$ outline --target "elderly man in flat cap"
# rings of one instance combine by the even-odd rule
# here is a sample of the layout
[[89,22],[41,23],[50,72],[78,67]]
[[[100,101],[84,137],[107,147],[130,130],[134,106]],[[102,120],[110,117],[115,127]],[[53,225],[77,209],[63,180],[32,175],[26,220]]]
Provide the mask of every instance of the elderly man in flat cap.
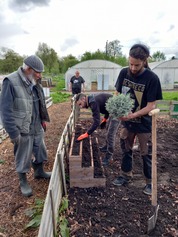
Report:
[[49,116],[46,107],[44,94],[40,82],[44,69],[44,65],[41,59],[35,55],[31,55],[25,59],[22,66],[16,71],[6,76],[3,81],[1,96],[1,114],[3,126],[9,135],[11,141],[14,145],[14,151],[16,171],[18,173],[20,184],[20,188],[23,195],[28,197],[32,195],[32,190],[27,181],[27,177],[26,175],[32,165],[34,172],[34,178],[42,178],[49,179],[52,173],[43,171],[43,165],[47,158],[47,153],[44,141],[44,134],[46,127],[45,122],[49,122]]

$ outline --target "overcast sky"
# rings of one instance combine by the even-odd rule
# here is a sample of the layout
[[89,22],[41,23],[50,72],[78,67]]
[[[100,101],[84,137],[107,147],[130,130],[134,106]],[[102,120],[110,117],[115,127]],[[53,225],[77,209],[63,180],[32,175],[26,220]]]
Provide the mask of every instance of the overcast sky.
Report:
[[147,1],[139,0],[0,0],[0,47],[6,47],[12,49],[21,55],[27,55],[34,54],[37,50],[39,43],[45,43],[56,51],[59,57],[62,57],[71,54],[77,57],[81,55],[87,51],[94,52],[98,49],[104,51],[106,43],[117,39],[123,47],[122,52],[127,56],[130,47],[135,43],[142,42],[149,46],[151,50],[151,54],[159,50],[169,56],[174,55],[178,56],[178,21],[177,0],[151,0]]

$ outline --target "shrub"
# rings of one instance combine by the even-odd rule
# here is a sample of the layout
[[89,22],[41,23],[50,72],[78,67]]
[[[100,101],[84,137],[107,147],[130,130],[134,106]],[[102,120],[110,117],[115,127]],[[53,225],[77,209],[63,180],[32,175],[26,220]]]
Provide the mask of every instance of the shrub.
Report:
[[51,93],[51,96],[54,104],[57,103],[65,102],[69,100],[70,96],[70,94],[59,92],[53,92],[55,93]]
[[118,94],[120,95],[114,96],[109,98],[106,104],[106,108],[109,113],[113,118],[117,118],[125,116],[127,116],[130,111],[131,113],[131,110],[133,106],[133,99],[130,98],[130,95]]

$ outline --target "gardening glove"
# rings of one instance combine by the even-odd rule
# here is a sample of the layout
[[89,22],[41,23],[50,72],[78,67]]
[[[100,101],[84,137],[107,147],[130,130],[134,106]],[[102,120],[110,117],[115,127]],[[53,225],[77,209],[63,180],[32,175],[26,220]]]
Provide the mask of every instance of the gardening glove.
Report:
[[46,131],[46,124],[47,123],[43,122],[41,124],[44,130],[45,133]]
[[76,142],[79,142],[83,140],[84,139],[88,138],[88,136],[89,136],[87,132],[81,135],[77,138]]
[[19,134],[16,138],[12,139],[11,140],[12,143],[15,144],[19,144],[20,143],[21,135]]
[[107,119],[105,118],[104,117],[100,124],[100,129],[104,129],[106,126]]

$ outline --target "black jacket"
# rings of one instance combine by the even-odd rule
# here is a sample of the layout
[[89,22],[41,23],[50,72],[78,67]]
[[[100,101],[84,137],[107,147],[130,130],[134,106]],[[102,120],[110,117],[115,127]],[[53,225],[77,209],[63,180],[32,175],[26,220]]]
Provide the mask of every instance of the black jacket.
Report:
[[92,112],[93,119],[93,123],[92,125],[87,132],[89,135],[93,133],[97,128],[100,124],[100,114],[104,114],[104,118],[108,119],[109,115],[108,111],[106,109],[106,103],[109,98],[113,96],[112,94],[106,93],[101,93],[97,94],[93,94],[88,96],[88,107],[90,107]]

